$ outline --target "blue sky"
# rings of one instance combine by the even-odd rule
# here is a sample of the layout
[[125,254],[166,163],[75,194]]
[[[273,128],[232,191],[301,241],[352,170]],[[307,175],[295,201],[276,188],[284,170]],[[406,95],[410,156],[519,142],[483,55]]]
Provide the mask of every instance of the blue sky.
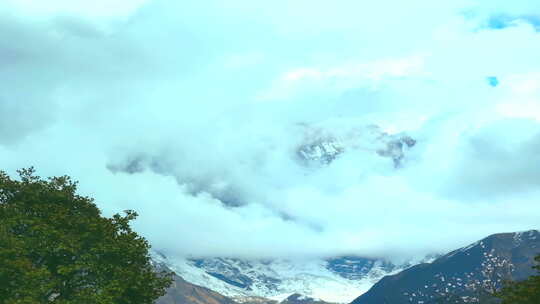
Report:
[[[15,169],[34,165],[43,176],[69,174],[81,181],[81,191],[94,197],[106,215],[132,208],[141,214],[135,227],[157,247],[178,255],[270,257],[354,254],[377,256],[417,255],[451,249],[495,232],[540,228],[539,186],[540,144],[540,9],[534,1],[376,1],[182,1],[148,0],[126,1],[56,1],[7,0],[0,5],[0,168],[14,175]],[[342,138],[359,133],[355,145],[365,147],[365,127],[374,124],[391,133],[405,132],[419,142],[406,156],[404,165],[397,170],[389,160],[377,156],[372,148],[351,150],[327,167],[305,168],[294,159],[294,150],[316,132]],[[139,170],[116,170],[136,161]]]

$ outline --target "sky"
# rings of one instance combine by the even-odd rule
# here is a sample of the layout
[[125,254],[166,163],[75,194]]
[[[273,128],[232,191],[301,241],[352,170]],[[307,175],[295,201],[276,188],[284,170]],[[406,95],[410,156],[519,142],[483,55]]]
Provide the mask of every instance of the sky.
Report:
[[[80,182],[79,193],[91,196],[106,217],[131,208],[140,214],[133,226],[155,247],[172,255],[198,257],[222,256],[251,258],[328,257],[347,254],[374,257],[408,257],[452,250],[493,233],[540,228],[540,59],[540,6],[533,0],[374,1],[340,0],[332,1],[278,0],[274,1],[218,0],[183,1],[157,0],[76,1],[4,0],[0,5],[0,169],[15,177],[18,168],[34,166],[40,176],[69,175]],[[319,137],[346,138],[353,146],[328,165],[307,165],[298,160],[297,149]],[[400,167],[376,153],[367,131],[373,124],[389,134],[407,134],[418,142],[406,152]]]

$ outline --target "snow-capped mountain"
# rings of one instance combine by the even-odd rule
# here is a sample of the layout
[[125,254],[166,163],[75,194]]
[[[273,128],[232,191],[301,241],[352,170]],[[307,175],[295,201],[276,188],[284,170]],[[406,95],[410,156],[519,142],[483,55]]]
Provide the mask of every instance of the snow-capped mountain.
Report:
[[153,256],[154,260],[167,266],[188,282],[205,287],[232,298],[239,302],[243,302],[251,297],[263,297],[280,301],[295,293],[329,302],[342,303],[348,303],[367,290],[385,275],[392,274],[411,266],[417,263],[411,262],[396,265],[387,261],[354,257],[343,257],[331,259],[317,259],[297,261],[291,260],[252,261],[229,258],[189,259],[168,257],[154,251]]
[[395,167],[399,167],[404,159],[406,151],[411,148],[416,144],[416,140],[405,134],[390,134],[384,131],[378,126],[373,125],[363,128],[353,130],[340,135],[334,134],[331,130],[309,129],[305,132],[306,134],[304,142],[296,148],[297,159],[302,163],[308,165],[316,164],[319,165],[328,165],[344,153],[367,152],[375,153],[380,156],[388,158],[392,160]]

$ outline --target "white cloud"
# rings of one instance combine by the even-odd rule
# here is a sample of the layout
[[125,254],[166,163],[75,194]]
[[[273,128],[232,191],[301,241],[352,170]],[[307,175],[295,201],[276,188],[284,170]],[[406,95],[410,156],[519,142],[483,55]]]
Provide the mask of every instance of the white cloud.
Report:
[[423,60],[422,56],[411,56],[403,58],[374,60],[366,63],[359,63],[349,62],[338,66],[293,68],[284,72],[274,80],[270,88],[266,88],[259,93],[258,100],[263,101],[268,100],[270,101],[282,99],[293,99],[303,94],[316,92],[323,95],[329,92],[340,94],[344,91],[361,87],[371,90],[375,90],[385,81],[400,78],[425,76],[425,72],[423,69]]
[[343,81],[349,78],[355,78],[373,80],[379,80],[384,77],[398,77],[413,76],[421,71],[422,61],[421,57],[411,57],[413,58],[381,60],[363,64],[349,64],[345,66],[334,67],[326,69],[314,68],[300,68],[285,72],[281,79],[287,82],[292,82],[312,79],[321,80],[336,79],[336,81]]
[[[93,196],[107,215],[129,208],[141,212],[136,227],[156,245],[182,254],[266,257],[271,256],[355,254],[392,256],[450,249],[494,232],[539,228],[540,209],[536,206],[539,130],[539,33],[527,22],[500,29],[485,28],[486,18],[495,13],[522,14],[528,6],[524,2],[510,8],[504,3],[456,1],[402,3],[388,0],[371,6],[354,1],[340,1],[326,4],[303,1],[266,3],[241,1],[177,3],[156,0],[147,2],[131,2],[103,11],[74,2],[55,2],[45,9],[36,4],[27,8],[0,5],[0,82],[6,84],[0,94],[0,167],[13,174],[17,168],[35,165],[41,175],[70,174],[80,181],[81,192]],[[295,160],[295,148],[317,134],[355,141],[355,147],[324,168],[306,168]],[[392,160],[378,156],[364,126],[376,123],[386,130],[407,131],[419,142],[407,154],[401,169],[395,169]],[[485,79],[496,76],[500,84],[492,88]]]
[[91,1],[77,0],[52,0],[48,1],[32,0],[5,0],[3,5],[16,10],[18,14],[22,14],[36,17],[40,17],[54,15],[75,15],[83,17],[98,18],[125,17],[130,15],[147,2],[149,0],[95,0]]

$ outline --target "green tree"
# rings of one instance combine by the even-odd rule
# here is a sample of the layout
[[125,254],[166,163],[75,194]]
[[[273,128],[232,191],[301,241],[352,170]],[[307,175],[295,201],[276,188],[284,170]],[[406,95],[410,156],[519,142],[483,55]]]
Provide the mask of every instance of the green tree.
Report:
[[[540,265],[537,265],[532,268],[537,269],[538,275],[534,275],[525,280],[516,282],[511,282],[507,283],[505,287],[501,291],[496,294],[502,300],[502,304],[536,304],[540,303]],[[540,255],[535,257],[535,261],[540,264]]]
[[171,284],[171,273],[157,273],[151,263],[148,251],[150,247],[147,241],[131,229],[130,222],[138,216],[134,211],[126,211],[124,216],[116,214],[111,218],[103,217],[91,198],[81,196],[76,193],[77,183],[66,176],[43,179],[35,175],[34,168],[19,170],[20,179],[12,179],[4,172],[0,170],[0,304],[149,304],[165,293],[165,289]]

